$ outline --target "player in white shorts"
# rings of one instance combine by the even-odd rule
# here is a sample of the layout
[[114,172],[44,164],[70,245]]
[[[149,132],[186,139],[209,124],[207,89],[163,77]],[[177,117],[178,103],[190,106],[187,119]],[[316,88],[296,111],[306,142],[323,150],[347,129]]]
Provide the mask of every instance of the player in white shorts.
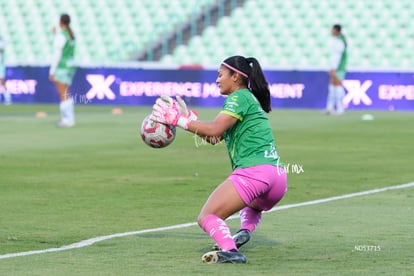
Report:
[[69,92],[69,88],[72,82],[76,69],[73,65],[75,45],[75,38],[70,26],[70,17],[66,14],[62,14],[60,18],[59,27],[54,29],[55,38],[54,39],[54,53],[49,72],[49,79],[54,83],[60,98],[60,107],[61,119],[56,126],[60,127],[71,127],[75,125],[74,106],[74,102]]
[[347,43],[345,37],[341,31],[341,25],[335,24],[332,28],[331,32],[332,36],[331,45],[331,61],[329,73],[330,79],[326,109],[326,114],[334,114],[339,115],[344,112],[343,99],[345,95],[345,91],[342,82],[345,78],[347,57]]

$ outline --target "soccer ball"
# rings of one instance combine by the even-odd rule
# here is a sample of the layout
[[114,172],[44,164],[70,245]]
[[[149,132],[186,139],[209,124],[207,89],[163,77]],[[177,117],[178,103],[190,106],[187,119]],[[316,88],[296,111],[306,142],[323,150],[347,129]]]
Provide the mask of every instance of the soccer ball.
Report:
[[145,144],[153,148],[163,148],[167,146],[173,142],[175,138],[176,131],[176,127],[156,122],[150,119],[150,114],[143,119],[141,126],[141,137]]

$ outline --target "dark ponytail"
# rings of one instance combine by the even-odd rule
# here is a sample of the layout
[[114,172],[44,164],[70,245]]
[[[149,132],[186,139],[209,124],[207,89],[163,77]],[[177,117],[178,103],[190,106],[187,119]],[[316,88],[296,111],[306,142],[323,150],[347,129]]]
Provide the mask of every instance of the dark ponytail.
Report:
[[73,32],[70,26],[70,16],[67,14],[62,14],[60,17],[60,22],[65,26],[68,31],[69,35],[73,41],[75,38]]
[[249,75],[250,89],[252,93],[253,93],[260,103],[264,111],[268,114],[271,110],[271,103],[269,86],[261,67],[258,61],[254,57],[246,58],[246,60],[251,67],[251,71]]
[[[242,80],[242,84],[247,86],[252,93],[258,100],[263,110],[268,114],[271,110],[271,105],[270,92],[268,84],[261,67],[259,63],[256,58],[252,57],[248,58],[241,56],[232,56],[223,61],[223,64],[229,65],[238,71],[233,70],[229,68],[232,73],[240,71],[244,74],[241,74]],[[246,75],[247,77],[243,76]]]

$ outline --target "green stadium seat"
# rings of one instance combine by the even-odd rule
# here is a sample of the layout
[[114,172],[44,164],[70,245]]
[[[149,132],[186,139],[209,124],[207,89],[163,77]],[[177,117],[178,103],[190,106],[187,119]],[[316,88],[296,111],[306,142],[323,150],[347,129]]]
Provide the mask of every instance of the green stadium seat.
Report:
[[[55,1],[49,0],[32,0],[28,1],[18,0],[14,1],[0,0],[1,7],[7,7],[7,13],[0,17],[0,30],[4,37],[11,37],[12,48],[19,43],[17,37],[28,36],[31,44],[36,45],[36,41],[41,37],[48,37],[52,26],[57,23],[58,17],[62,12],[68,12],[72,17],[72,27],[75,31],[77,38],[82,36],[96,38],[94,39],[78,39],[78,46],[88,48],[78,52],[83,58],[88,52],[90,60],[101,57],[103,53],[99,52],[92,55],[94,49],[99,44],[95,41],[104,41],[109,44],[115,36],[122,46],[133,37],[145,42],[135,43],[143,48],[147,41],[165,32],[171,31],[177,23],[186,21],[188,15],[206,5],[211,5],[215,0],[193,1],[182,0],[172,1],[146,1],[124,0],[119,1],[103,0],[98,1],[90,0],[74,1],[68,0]],[[33,55],[29,52],[17,50],[8,55],[8,59],[12,58],[12,62],[26,61],[26,53],[33,59]],[[113,54],[112,46],[103,47],[103,52],[117,60],[123,57],[128,58],[126,54],[130,49],[124,51],[119,55]],[[43,62],[48,57],[40,56],[50,52],[50,47],[45,51],[41,51],[39,47],[34,46],[38,60]],[[111,30],[110,26],[117,26],[119,22],[123,22],[118,31]],[[29,21],[34,23],[32,28]],[[46,45],[42,43],[42,50]]]
[[[231,15],[220,19],[217,25],[207,28],[200,37],[190,40],[187,46],[181,46],[163,60],[170,62],[190,62],[214,65],[226,56],[241,53],[258,56],[270,65],[293,66],[312,66],[318,63],[324,64],[329,57],[327,42],[329,38],[330,27],[335,23],[342,24],[350,45],[349,66],[398,66],[403,63],[408,64],[414,60],[414,53],[403,49],[407,42],[414,40],[414,30],[411,25],[414,2],[409,0],[362,1],[358,0],[337,1],[325,0],[256,0],[246,1],[244,5],[233,9]],[[176,0],[172,1],[156,0],[147,0],[143,1],[127,0],[114,1],[108,0],[57,1],[51,0],[0,0],[0,5],[8,8],[0,10],[0,34],[9,40],[7,59],[12,62],[25,62],[29,60],[48,61],[52,45],[51,26],[56,24],[60,13],[67,12],[71,14],[78,45],[76,56],[82,60],[99,61],[103,58],[112,61],[128,60],[137,52],[167,33],[172,32],[177,25],[185,22],[193,15],[210,5],[217,4],[217,0]],[[22,37],[25,37],[24,43],[35,46],[28,50],[22,48]]]

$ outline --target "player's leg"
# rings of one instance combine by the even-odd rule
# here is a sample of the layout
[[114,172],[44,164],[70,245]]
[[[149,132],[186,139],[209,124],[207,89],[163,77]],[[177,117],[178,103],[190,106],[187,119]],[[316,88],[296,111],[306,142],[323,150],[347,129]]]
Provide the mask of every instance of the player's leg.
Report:
[[244,208],[240,212],[240,218],[241,220],[240,229],[237,234],[233,237],[238,247],[240,247],[250,240],[250,234],[253,233],[261,221],[263,210],[269,210],[275,206],[283,197],[287,191],[287,176],[283,167],[277,167],[266,165],[268,166],[261,166],[262,170],[261,175],[264,180],[269,183],[268,190],[251,202],[250,205]]
[[340,85],[335,87],[335,96],[336,94],[335,100],[336,110],[336,114],[339,115],[343,114],[344,112],[343,100],[345,95],[345,91],[342,85]]
[[71,83],[74,74],[74,70],[70,69],[57,69],[55,73],[55,79],[54,83],[56,87],[59,96],[60,102],[61,121],[58,124],[59,127],[71,127],[75,125],[74,108],[74,102],[72,97],[69,92],[69,87]]
[[227,179],[216,188],[205,203],[198,217],[198,222],[201,228],[214,239],[222,250],[209,252],[203,255],[202,261],[206,263],[246,263],[246,257],[237,251],[237,247],[231,235],[230,229],[224,220],[231,215],[238,211],[246,205],[243,200],[239,195],[231,180]]
[[[235,243],[238,248],[250,240],[250,235],[260,223],[262,214],[262,210],[267,210],[273,207],[283,196],[286,192],[286,175],[283,168],[270,165],[259,165],[249,168],[237,169],[229,178],[233,184],[246,205],[244,208],[240,210],[240,218],[241,220],[240,229],[233,237]],[[213,250],[220,250],[219,244],[217,244],[212,247]]]
[[343,113],[344,111],[343,100],[345,95],[345,91],[343,86],[342,84],[342,80],[343,80],[345,76],[345,72],[343,71],[338,71],[336,72],[335,87],[335,97],[336,113],[339,115]]
[[327,114],[331,114],[334,112],[335,98],[335,89],[333,77],[331,75],[328,88],[328,92],[326,108],[325,113]]
[[69,99],[69,95],[70,96],[68,92],[68,85],[59,81],[56,81],[54,82],[59,96],[60,102],[63,102]]
[[73,100],[70,96],[68,92],[68,85],[57,81],[55,84],[59,95],[60,101],[60,106],[61,120],[58,124],[59,127],[70,127],[74,125],[73,106],[74,105]]
[[[239,248],[245,244],[250,240],[250,235],[255,229],[260,222],[261,221],[262,211],[247,206],[240,211],[240,215],[241,225],[239,230],[236,234],[231,237],[235,243],[237,248]],[[216,242],[216,244],[212,246],[212,250],[221,250],[220,246]]]
[[241,209],[246,205],[238,193],[231,180],[227,179],[216,188],[209,197],[202,209],[198,217],[198,222],[201,228],[213,238],[222,249],[226,251],[237,248],[231,236],[230,230],[224,220]]
[[287,191],[287,175],[284,168],[278,166],[273,170],[275,171],[272,175],[272,183],[268,191],[253,201],[250,205],[253,209],[267,211],[271,209],[283,198]]
[[[260,224],[262,216],[262,210],[254,208],[250,206],[247,206],[240,211],[240,231],[239,231],[243,236],[242,230],[246,230],[250,233],[249,234],[255,231],[256,227]],[[244,243],[240,244],[240,246],[245,243],[246,241]],[[251,204],[254,205],[254,203]]]
[[7,91],[6,82],[5,84],[6,69],[4,65],[5,64],[0,64],[0,92],[3,94],[4,102],[5,105],[10,105],[12,102],[11,95],[9,91]]
[[287,176],[285,171],[283,167],[275,167],[271,168],[267,167],[267,172],[264,172],[263,175],[271,175],[269,181],[270,185],[268,190],[263,194],[251,202],[249,206],[242,209],[240,213],[241,223],[240,229],[237,234],[233,237],[235,241],[237,246],[240,247],[249,241],[251,233],[253,233],[261,221],[262,211],[267,211],[274,207],[284,196],[287,191]]
[[[0,77],[0,87],[3,94],[4,100],[4,104],[6,105],[10,105],[12,104],[12,100],[11,95],[9,91],[7,91],[6,82],[5,84],[5,79],[2,77]],[[1,71],[1,67],[0,69]]]

